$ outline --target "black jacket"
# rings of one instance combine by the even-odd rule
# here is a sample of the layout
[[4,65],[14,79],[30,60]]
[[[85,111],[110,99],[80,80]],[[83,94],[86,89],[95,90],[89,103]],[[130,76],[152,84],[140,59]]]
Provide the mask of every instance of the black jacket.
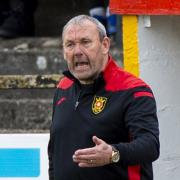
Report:
[[[140,79],[126,72],[117,66],[110,56],[107,67],[96,80],[94,84],[84,86],[68,72],[65,73],[65,77],[61,80],[55,94],[53,106],[53,120],[50,132],[50,139],[48,148],[49,162],[49,174],[50,180],[136,180],[153,180],[152,162],[158,158],[159,154],[159,135],[158,122],[156,114],[156,106],[153,94],[149,86]],[[81,168],[72,160],[72,156],[77,149],[85,148],[94,146],[92,139],[93,134],[106,142],[115,146],[120,151],[120,161],[116,164],[111,164],[100,167],[92,168]]]

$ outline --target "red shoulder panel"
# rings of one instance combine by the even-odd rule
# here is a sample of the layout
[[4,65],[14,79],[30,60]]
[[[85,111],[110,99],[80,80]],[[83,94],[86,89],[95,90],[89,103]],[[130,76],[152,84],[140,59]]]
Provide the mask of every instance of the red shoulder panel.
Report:
[[67,89],[72,86],[72,85],[74,82],[74,81],[66,77],[64,77],[61,81],[60,79],[59,85],[58,83],[57,88],[66,89]]
[[106,84],[105,90],[106,89],[108,91],[114,91],[125,90],[141,86],[144,86],[149,87],[144,81],[129,73],[125,71],[116,65],[116,63],[111,59],[110,59],[108,64],[104,72],[104,77]]

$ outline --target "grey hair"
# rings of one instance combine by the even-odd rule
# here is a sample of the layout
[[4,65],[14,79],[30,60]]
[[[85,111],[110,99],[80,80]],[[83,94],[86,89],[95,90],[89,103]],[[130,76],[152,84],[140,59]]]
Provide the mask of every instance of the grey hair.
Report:
[[64,39],[64,35],[65,31],[69,25],[76,24],[80,25],[81,24],[85,21],[88,20],[95,24],[99,33],[99,37],[101,42],[105,36],[106,37],[107,35],[106,30],[103,24],[96,19],[90,16],[86,15],[79,15],[77,16],[76,16],[71,19],[67,22],[63,28],[62,35],[62,39]]

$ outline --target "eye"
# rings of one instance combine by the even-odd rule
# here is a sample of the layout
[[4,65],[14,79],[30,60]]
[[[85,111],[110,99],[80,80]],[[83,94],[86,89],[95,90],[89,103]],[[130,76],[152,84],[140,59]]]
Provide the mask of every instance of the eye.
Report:
[[68,49],[72,49],[74,47],[74,43],[72,42],[69,42],[65,43],[64,47]]
[[73,45],[73,43],[69,43],[65,46],[70,47],[74,46]]
[[90,45],[91,41],[88,39],[84,39],[84,41],[83,39],[81,43],[85,46],[86,46]]
[[86,44],[90,42],[89,40],[84,40],[83,43]]

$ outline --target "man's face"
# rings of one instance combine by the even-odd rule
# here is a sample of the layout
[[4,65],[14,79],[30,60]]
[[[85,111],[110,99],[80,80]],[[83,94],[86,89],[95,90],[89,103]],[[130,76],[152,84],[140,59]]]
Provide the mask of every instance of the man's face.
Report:
[[105,67],[106,63],[107,65],[108,57],[109,45],[110,43],[108,38],[106,36],[101,42],[99,37],[99,33],[94,23],[91,22],[87,20],[80,24],[72,24],[67,27],[64,33],[63,40],[64,59],[67,61],[67,64],[70,71],[81,83],[86,84],[92,83],[94,80]]

